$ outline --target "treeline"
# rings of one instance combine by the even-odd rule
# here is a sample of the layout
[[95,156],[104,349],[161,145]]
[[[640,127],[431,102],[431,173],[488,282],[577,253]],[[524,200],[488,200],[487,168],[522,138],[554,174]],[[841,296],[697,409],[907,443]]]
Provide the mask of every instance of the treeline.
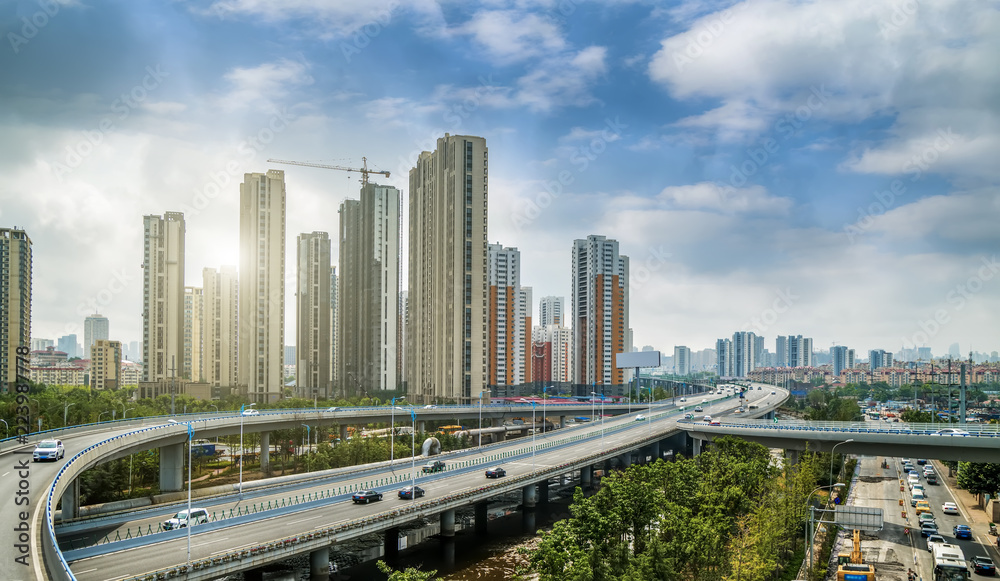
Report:
[[556,523],[551,531],[542,534],[537,550],[530,552],[530,570],[542,581],[662,580],[667,581],[757,581],[793,579],[801,563],[807,497],[816,487],[818,475],[825,471],[818,454],[803,453],[797,465],[784,468],[775,465],[767,447],[727,436],[714,441],[709,449],[695,458],[633,466],[623,472],[611,472],[595,495],[586,498],[578,488],[570,511],[573,517]]

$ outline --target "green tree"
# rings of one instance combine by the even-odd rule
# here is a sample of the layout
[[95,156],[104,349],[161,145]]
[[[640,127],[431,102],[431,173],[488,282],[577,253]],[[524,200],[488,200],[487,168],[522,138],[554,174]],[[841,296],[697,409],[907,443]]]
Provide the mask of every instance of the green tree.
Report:
[[958,486],[974,494],[989,494],[995,497],[1000,489],[1000,464],[992,463],[959,462],[957,481]]
[[378,560],[377,566],[380,571],[387,576],[388,581],[436,581],[440,578],[435,578],[436,570],[424,572],[412,567],[402,571],[395,570],[382,560]]

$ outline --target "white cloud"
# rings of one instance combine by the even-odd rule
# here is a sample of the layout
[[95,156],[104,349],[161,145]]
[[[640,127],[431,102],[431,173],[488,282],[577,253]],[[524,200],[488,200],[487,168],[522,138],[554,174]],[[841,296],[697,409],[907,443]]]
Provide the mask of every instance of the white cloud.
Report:
[[218,99],[218,104],[225,109],[256,109],[269,110],[275,108],[278,103],[292,94],[294,90],[312,84],[315,80],[308,74],[309,66],[305,62],[286,59],[280,59],[274,62],[264,63],[254,67],[234,67],[223,76],[231,84],[231,90]]
[[458,30],[471,35],[475,42],[482,46],[490,57],[500,64],[514,63],[561,51],[566,47],[566,42],[561,31],[554,23],[537,14],[523,14],[508,10],[485,10],[477,13]]
[[183,112],[187,110],[187,105],[179,102],[173,102],[162,101],[158,102],[147,102],[142,104],[142,108],[147,110],[156,115],[168,115]]
[[660,192],[658,199],[669,207],[681,210],[703,210],[734,214],[758,213],[776,215],[786,215],[793,205],[791,198],[771,196],[763,186],[754,186],[742,188],[723,187],[713,183],[703,182],[697,184],[667,187]]
[[597,100],[590,92],[590,88],[606,71],[606,47],[590,46],[576,53],[549,59],[543,62],[535,69],[518,79],[517,84],[516,100],[536,112],[546,112],[561,106],[585,106],[593,103]]

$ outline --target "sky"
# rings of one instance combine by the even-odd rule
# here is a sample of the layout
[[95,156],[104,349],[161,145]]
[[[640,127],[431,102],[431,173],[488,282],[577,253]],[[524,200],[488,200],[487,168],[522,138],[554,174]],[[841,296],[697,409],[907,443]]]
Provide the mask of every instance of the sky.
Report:
[[52,339],[75,332],[82,343],[84,317],[97,310],[109,318],[112,340],[141,340],[143,215],[180,211],[186,216],[186,286],[201,286],[201,269],[238,263],[239,184],[245,173],[284,168],[287,189],[286,344],[294,343],[295,236],[325,230],[336,243],[339,203],[359,193],[358,173],[270,164],[268,158],[313,162],[390,171],[376,180],[406,191],[413,160],[445,133],[485,136],[490,154],[488,240],[521,249],[521,281],[535,297],[569,296],[572,241],[597,233],[619,241],[621,253],[630,257],[630,319],[636,346],[706,348],[742,329],[762,334],[772,352],[776,335],[812,336],[817,351],[843,344],[859,350],[928,346],[939,355],[958,342],[962,352],[999,350],[1000,144],[1000,4],[993,2],[890,0],[787,1],[491,0],[470,3],[447,0],[214,0],[194,1],[0,0],[0,132],[0,227],[22,227],[33,241],[32,336]]

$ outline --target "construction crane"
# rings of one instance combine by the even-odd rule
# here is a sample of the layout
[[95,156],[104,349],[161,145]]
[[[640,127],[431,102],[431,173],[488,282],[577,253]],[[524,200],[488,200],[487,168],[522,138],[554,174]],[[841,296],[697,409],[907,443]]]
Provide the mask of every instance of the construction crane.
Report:
[[353,168],[341,166],[304,162],[274,159],[268,159],[267,162],[318,168],[339,170],[351,172],[360,172],[362,176],[361,184],[367,186],[369,174],[379,174],[389,178],[391,172],[387,171],[370,170],[367,166],[367,158],[362,156],[363,164],[363,168]]

